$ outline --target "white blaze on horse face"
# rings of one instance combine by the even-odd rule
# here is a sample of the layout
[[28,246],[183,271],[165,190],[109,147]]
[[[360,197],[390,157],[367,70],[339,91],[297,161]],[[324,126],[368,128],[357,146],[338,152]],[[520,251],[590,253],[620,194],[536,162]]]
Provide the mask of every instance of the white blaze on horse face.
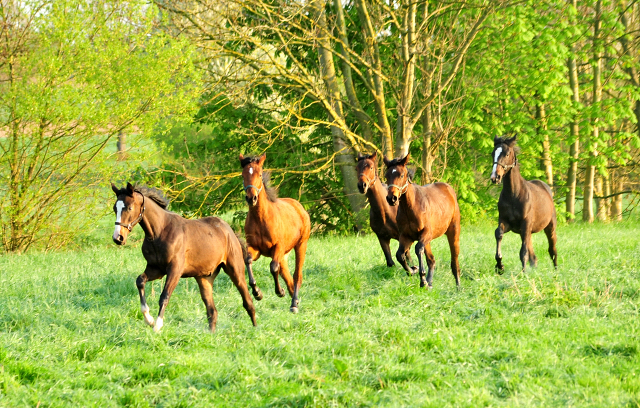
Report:
[[392,169],[392,173],[396,173],[398,171],[395,169],[396,168]]
[[[116,222],[119,223],[121,222],[122,210],[124,209],[125,205],[123,201],[119,200],[116,203]],[[118,239],[118,238],[120,234],[120,230],[121,226],[119,225],[115,225],[115,231],[114,229],[113,239]]]
[[498,159],[502,151],[502,147],[498,147],[495,151],[494,158],[494,162],[491,175],[492,178],[496,176],[497,162]]
[[253,168],[249,168],[249,172],[252,176],[253,172]]

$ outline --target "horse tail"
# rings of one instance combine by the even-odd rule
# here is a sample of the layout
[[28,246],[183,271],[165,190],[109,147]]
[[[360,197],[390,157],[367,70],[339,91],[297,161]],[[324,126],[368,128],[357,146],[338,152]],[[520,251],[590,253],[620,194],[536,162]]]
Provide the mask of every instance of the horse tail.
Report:
[[236,232],[235,235],[239,242],[241,247],[242,251],[243,260],[247,261],[245,260],[249,257],[247,244],[245,240],[245,239],[242,238],[239,233]]

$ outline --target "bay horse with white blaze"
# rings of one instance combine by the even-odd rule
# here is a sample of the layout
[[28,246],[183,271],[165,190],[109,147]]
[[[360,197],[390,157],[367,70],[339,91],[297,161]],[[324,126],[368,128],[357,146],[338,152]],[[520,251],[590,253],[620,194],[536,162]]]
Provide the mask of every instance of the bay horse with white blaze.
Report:
[[[456,193],[450,185],[440,182],[421,186],[411,182],[406,165],[409,158],[408,154],[405,158],[389,160],[383,159],[387,168],[386,175],[388,187],[387,202],[393,206],[398,206],[397,221],[399,232],[399,246],[396,257],[409,275],[414,273],[407,264],[407,256],[414,241],[418,241],[415,250],[419,263],[420,287],[427,286],[431,290],[435,263],[435,258],[431,250],[430,241],[443,235],[447,236],[451,254],[451,267],[458,289],[460,285],[459,249],[460,225],[460,213]],[[422,261],[425,254],[428,271],[425,278],[425,269]]]
[[[242,173],[245,193],[249,209],[245,223],[245,233],[248,249],[248,254],[245,261],[254,297],[258,300],[262,299],[262,294],[256,284],[252,269],[252,262],[258,259],[261,255],[271,257],[270,271],[274,279],[276,295],[282,298],[285,294],[279,283],[279,274],[285,280],[288,291],[292,298],[290,310],[293,314],[298,312],[299,298],[299,292],[302,281],[302,269],[306,253],[307,244],[310,234],[310,217],[301,204],[296,200],[289,198],[278,198],[275,189],[269,186],[269,173],[262,170],[267,154],[257,157],[244,157],[241,153],[239,159],[243,169]],[[293,248],[296,258],[295,272],[292,279],[285,257]]]
[[498,202],[499,218],[499,225],[495,232],[496,244],[496,268],[501,274],[504,269],[502,262],[501,244],[504,233],[511,231],[520,234],[522,241],[520,256],[523,272],[528,260],[531,266],[536,266],[537,262],[533,249],[531,234],[544,230],[548,240],[549,246],[548,250],[555,268],[557,268],[556,230],[557,220],[552,191],[547,184],[539,180],[527,181],[522,177],[516,155],[517,151],[516,136],[509,138],[496,137],[494,139],[494,149],[492,153],[493,162],[491,181],[495,184],[502,182],[504,186]]
[[[128,183],[126,188],[120,189],[112,184],[112,188],[117,198],[114,208],[116,216],[115,230],[113,236],[114,242],[119,245],[125,245],[129,233],[136,224],[140,224],[145,236],[142,246],[142,253],[147,262],[146,268],[136,281],[145,322],[159,332],[163,325],[164,314],[171,295],[181,277],[194,277],[198,284],[202,299],[206,307],[210,331],[215,331],[217,319],[217,311],[214,304],[212,293],[213,283],[221,268],[225,271],[242,296],[243,304],[255,327],[256,322],[254,305],[248,291],[244,273],[244,261],[242,244],[227,223],[216,217],[210,217],[194,220],[187,220],[177,214],[167,211],[168,201],[158,190],[144,187],[135,187]],[[145,296],[145,283],[165,276],[166,281],[159,299],[159,313],[156,321],[151,317]]]

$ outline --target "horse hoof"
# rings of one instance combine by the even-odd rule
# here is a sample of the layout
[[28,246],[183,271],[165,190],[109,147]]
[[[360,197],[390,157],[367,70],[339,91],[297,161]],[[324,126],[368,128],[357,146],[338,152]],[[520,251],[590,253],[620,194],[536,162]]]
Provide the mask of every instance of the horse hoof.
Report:
[[411,268],[410,266],[410,271],[407,271],[407,275],[410,276],[416,275],[415,274],[419,271],[418,267],[414,266],[412,266]]
[[263,295],[260,289],[258,288],[257,288],[252,291],[253,293],[254,298],[258,301],[262,300],[263,299]]
[[144,320],[146,324],[152,327],[154,327],[155,322],[154,321],[153,317],[147,312],[144,317]]
[[504,267],[499,267],[497,265],[495,269],[497,274],[502,275],[504,274]]
[[395,265],[395,263],[393,262],[387,262],[387,267],[394,267]]
[[158,317],[156,322],[153,328],[154,332],[159,333],[161,329],[163,326],[163,319],[160,317]]
[[284,290],[281,289],[278,293],[278,291],[276,291],[276,294],[278,297],[282,297],[281,298],[285,296],[285,294]]
[[294,314],[297,314],[298,312],[298,307],[293,306],[291,307],[290,308],[290,312]]
[[433,289],[433,288],[431,284],[430,283],[427,287],[428,292],[429,291]]

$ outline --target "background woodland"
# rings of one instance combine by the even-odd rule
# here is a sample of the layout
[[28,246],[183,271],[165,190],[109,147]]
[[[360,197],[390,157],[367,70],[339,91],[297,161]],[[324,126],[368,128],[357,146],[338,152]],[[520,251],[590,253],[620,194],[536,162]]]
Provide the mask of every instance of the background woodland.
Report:
[[34,245],[48,249],[69,243],[85,225],[89,226],[112,209],[108,181],[134,181],[161,187],[173,198],[172,209],[188,217],[229,213],[240,224],[245,213],[238,155],[267,153],[267,166],[282,196],[298,198],[310,212],[316,233],[345,233],[369,228],[366,202],[356,189],[355,156],[376,151],[390,159],[410,153],[418,182],[448,181],[457,191],[464,223],[494,219],[500,187],[489,185],[494,135],[517,134],[521,152],[519,158],[524,178],[539,178],[552,185],[559,216],[569,221],[618,221],[629,215],[638,201],[640,134],[640,4],[635,1],[410,1],[157,0],[151,4],[143,1],[0,1],[0,225],[4,251],[23,251]]

